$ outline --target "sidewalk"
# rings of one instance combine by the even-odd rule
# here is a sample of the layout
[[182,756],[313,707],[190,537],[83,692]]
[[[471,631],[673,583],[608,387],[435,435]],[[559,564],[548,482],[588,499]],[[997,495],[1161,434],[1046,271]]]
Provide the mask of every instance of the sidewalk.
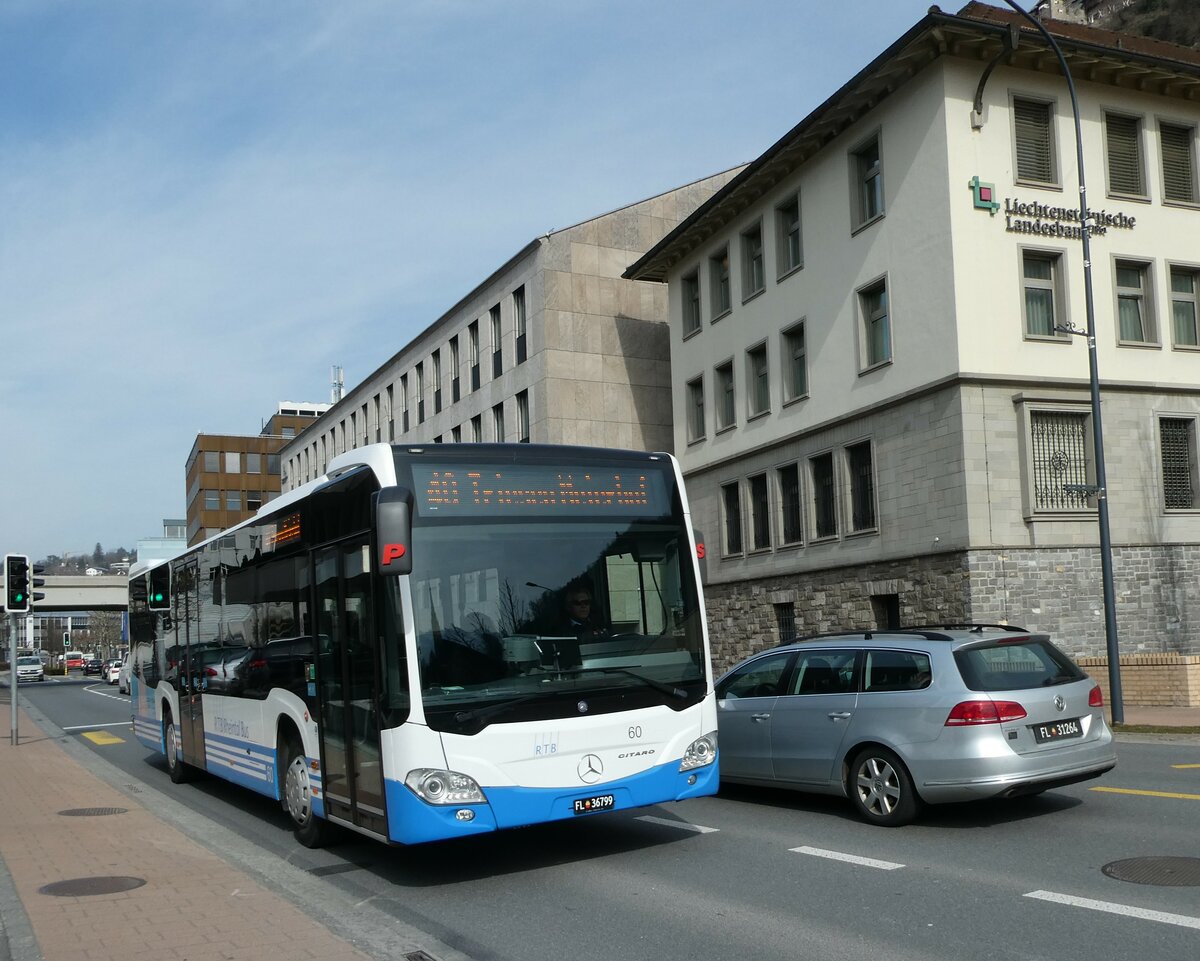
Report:
[[[0,961],[317,961],[370,961],[374,958],[428,958],[437,941],[418,949],[413,930],[391,918],[371,918],[357,931],[358,917],[345,919],[344,927],[373,952],[368,954],[226,859],[237,838],[224,835],[209,849],[145,807],[134,794],[121,791],[91,772],[85,748],[47,736],[23,709],[18,716],[19,745],[11,745],[10,707],[5,697],[0,730]],[[107,888],[131,877],[145,883],[122,892],[58,897],[43,891],[44,886],[69,881]],[[311,885],[301,900],[313,901],[310,876],[293,865],[273,861],[281,875],[280,890],[298,891],[304,883]],[[455,952],[438,952],[438,958],[463,957]],[[84,816],[66,816],[73,809]]]
[[[1127,725],[1149,725],[1154,726],[1200,728],[1200,708],[1150,707],[1124,706],[1123,711],[1124,719],[1123,723]],[[1111,722],[1111,706],[1106,704],[1106,715]]]

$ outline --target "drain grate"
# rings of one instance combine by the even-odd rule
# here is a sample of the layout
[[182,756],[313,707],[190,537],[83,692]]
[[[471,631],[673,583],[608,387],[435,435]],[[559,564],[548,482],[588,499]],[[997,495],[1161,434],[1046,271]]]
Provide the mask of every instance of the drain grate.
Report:
[[64,810],[57,813],[62,816],[79,817],[104,816],[127,813],[127,809],[118,807],[96,807],[92,808],[81,808]]
[[145,879],[128,876],[95,876],[65,880],[46,885],[39,889],[39,893],[59,897],[81,897],[120,893],[140,887],[146,883]]
[[435,961],[434,957],[422,950],[419,949],[415,951],[407,953],[403,957],[405,961]]
[[1200,858],[1163,856],[1135,858],[1112,862],[1102,867],[1102,873],[1115,879],[1135,883],[1162,886],[1200,886]]

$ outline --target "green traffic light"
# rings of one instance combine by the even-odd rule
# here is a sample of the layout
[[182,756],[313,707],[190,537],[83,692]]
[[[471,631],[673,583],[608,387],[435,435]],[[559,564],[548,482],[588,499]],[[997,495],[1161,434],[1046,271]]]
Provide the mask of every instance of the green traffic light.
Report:
[[155,593],[150,598],[151,602],[156,603],[161,603],[163,599],[163,595],[160,593]]

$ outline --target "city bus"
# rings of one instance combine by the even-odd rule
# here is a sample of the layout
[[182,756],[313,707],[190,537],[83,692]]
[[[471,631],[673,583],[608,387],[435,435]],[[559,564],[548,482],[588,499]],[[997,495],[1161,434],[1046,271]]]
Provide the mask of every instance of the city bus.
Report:
[[[131,688],[136,738],[162,755],[175,782],[203,770],[280,801],[301,844],[317,847],[334,824],[389,843],[414,844],[715,794],[718,786],[717,723],[699,562],[704,550],[693,529],[678,463],[670,454],[522,444],[397,446],[376,443],[336,456],[324,475],[267,503],[252,517],[171,559],[137,566],[130,573]],[[564,594],[585,583],[606,625],[596,633],[576,634],[563,619]]]

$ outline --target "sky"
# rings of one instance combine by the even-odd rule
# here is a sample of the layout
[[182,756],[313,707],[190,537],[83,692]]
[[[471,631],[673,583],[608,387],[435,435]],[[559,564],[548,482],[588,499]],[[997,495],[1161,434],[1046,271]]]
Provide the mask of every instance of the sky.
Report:
[[347,389],[354,387],[533,238],[754,159],[926,14],[930,0],[679,2],[675,0],[170,0],[0,0],[0,424],[0,551],[43,557],[126,547],[162,534],[162,519],[186,516],[185,462],[198,433],[257,434],[280,401],[329,401],[331,365],[342,365]]

